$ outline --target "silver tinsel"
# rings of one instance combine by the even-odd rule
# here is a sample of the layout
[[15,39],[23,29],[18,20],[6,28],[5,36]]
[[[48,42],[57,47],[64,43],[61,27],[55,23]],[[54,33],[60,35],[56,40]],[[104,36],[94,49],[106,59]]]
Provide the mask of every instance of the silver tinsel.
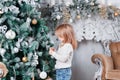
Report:
[[34,54],[31,62],[31,66],[37,66],[38,64],[38,56],[36,52]]

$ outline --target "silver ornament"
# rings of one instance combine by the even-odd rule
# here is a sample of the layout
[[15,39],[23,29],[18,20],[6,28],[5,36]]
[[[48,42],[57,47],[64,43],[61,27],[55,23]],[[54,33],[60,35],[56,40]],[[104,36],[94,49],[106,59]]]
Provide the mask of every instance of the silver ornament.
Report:
[[20,50],[16,47],[12,50],[14,50],[14,53],[18,53],[19,51]]
[[16,37],[16,33],[12,30],[9,30],[5,33],[5,37],[8,39],[14,39]]
[[47,73],[44,71],[42,71],[39,75],[41,79],[45,79],[47,77]]
[[4,48],[0,48],[0,54],[3,58],[6,51]]

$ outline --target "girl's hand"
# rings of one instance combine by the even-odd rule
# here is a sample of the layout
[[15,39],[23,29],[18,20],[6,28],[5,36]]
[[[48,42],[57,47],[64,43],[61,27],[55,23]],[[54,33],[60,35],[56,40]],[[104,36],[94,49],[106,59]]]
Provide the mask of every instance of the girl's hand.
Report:
[[52,46],[49,50],[49,54],[52,55],[52,54],[55,50]]

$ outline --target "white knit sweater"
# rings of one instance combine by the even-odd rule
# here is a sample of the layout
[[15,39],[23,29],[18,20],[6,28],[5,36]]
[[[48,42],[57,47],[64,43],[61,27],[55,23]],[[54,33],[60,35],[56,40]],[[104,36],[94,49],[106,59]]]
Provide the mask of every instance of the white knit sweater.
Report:
[[56,60],[55,69],[66,68],[71,67],[72,63],[73,53],[73,48],[71,44],[69,43],[65,43],[65,44],[57,49],[59,50],[55,52],[55,50],[52,54],[52,55]]

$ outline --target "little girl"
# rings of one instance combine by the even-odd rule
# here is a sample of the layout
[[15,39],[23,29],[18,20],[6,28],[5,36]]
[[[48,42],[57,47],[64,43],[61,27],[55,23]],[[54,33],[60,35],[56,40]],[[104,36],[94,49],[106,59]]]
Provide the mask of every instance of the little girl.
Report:
[[51,55],[56,59],[55,70],[56,68],[56,80],[70,80],[71,78],[72,73],[71,70],[72,62],[73,54],[73,50],[77,48],[77,42],[75,38],[73,29],[71,25],[69,24],[62,24],[58,26],[55,31],[55,34],[61,42],[59,45],[59,47],[57,51],[56,52],[54,48],[50,48],[49,53]]

